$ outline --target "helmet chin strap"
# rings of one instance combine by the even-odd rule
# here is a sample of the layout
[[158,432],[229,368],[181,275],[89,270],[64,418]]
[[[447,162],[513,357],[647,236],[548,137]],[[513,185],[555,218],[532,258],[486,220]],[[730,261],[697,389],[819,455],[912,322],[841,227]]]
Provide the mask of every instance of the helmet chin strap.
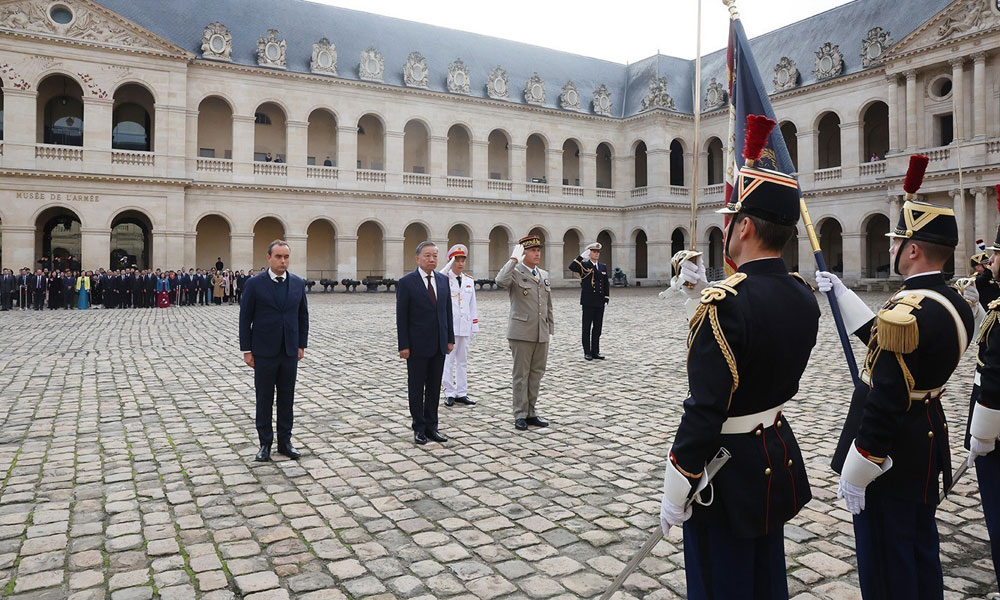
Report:
[[736,219],[739,213],[737,213],[732,215],[725,238],[724,256],[735,262],[729,251],[730,241],[731,241]]

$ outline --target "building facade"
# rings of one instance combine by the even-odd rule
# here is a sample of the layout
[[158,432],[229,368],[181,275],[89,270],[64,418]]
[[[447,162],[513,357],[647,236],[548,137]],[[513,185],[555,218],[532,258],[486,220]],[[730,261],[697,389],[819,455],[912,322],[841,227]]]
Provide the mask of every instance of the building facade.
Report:
[[[469,245],[472,274],[492,278],[519,237],[532,231],[545,239],[543,262],[559,285],[572,283],[565,267],[588,241],[601,241],[609,249],[602,258],[635,280],[658,285],[670,278],[669,256],[695,242],[716,274],[722,266],[722,218],[714,213],[723,201],[724,143],[728,134],[723,50],[705,57],[701,85],[703,141],[693,147],[694,62],[660,55],[624,66],[517,43],[295,0],[172,0],[7,0],[0,4],[0,260],[5,267],[35,266],[40,257],[74,253],[88,269],[124,264],[166,269],[209,267],[219,258],[229,267],[245,269],[264,264],[267,244],[278,237],[291,242],[294,270],[313,279],[398,277],[412,268],[413,249],[422,240]],[[993,184],[1000,183],[1000,11],[989,0],[913,0],[903,12],[883,0],[859,0],[751,40],[830,266],[855,285],[889,278],[888,242],[884,236],[898,213],[908,155],[923,151],[931,160],[921,198],[954,207],[961,225],[956,274],[964,275],[977,238],[992,239],[998,220]],[[802,231],[784,252],[790,268],[813,271],[810,244]],[[696,232],[689,226],[692,188],[700,202]]]

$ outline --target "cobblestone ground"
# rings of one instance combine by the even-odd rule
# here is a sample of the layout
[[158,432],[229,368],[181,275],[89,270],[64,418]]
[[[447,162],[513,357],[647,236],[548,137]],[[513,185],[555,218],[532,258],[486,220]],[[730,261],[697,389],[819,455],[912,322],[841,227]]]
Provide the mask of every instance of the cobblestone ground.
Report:
[[[574,292],[559,291],[556,300],[557,331],[538,409],[553,425],[521,434],[512,428],[509,392],[510,353],[505,342],[506,293],[480,292],[483,331],[472,347],[469,370],[476,407],[441,407],[442,430],[452,441],[415,448],[409,433],[404,364],[396,357],[393,296],[389,294],[312,294],[312,342],[297,377],[294,440],[304,451],[301,461],[251,462],[256,449],[252,376],[238,352],[236,306],[109,311],[0,314],[0,387],[0,597],[86,600],[178,599],[497,598],[593,597],[601,593],[657,524],[663,462],[685,396],[685,333],[682,307],[657,299],[654,290],[616,291],[605,323],[604,362],[583,362],[578,339],[579,308]],[[794,598],[859,598],[849,515],[835,499],[837,479],[827,467],[850,395],[849,380],[828,311],[796,404],[788,409],[808,462],[814,499],[786,529],[789,583]],[[969,476],[938,510],[947,598],[980,598],[996,588],[975,479]],[[627,582],[621,598],[682,598],[685,594],[680,535],[676,530]],[[956,433],[964,423],[975,358],[969,352],[947,395],[946,411]],[[953,438],[956,465],[965,457]],[[883,295],[864,296],[875,306]]]

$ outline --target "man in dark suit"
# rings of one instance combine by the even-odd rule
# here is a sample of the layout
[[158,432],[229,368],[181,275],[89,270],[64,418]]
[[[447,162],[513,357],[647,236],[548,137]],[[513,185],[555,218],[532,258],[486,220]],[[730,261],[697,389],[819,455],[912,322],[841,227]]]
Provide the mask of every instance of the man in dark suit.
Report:
[[30,287],[29,283],[31,278],[30,270],[26,267],[21,269],[17,280],[18,290],[18,308],[25,311],[30,303]]
[[0,310],[7,311],[11,309],[13,297],[16,289],[16,278],[9,269],[3,269],[0,275]]
[[437,248],[432,242],[426,241],[418,245],[416,251],[417,269],[401,278],[397,286],[396,318],[399,356],[407,361],[408,395],[415,444],[426,444],[428,438],[439,443],[447,442],[447,438],[438,432],[438,409],[445,356],[452,351],[455,344],[452,305],[450,299],[450,285],[447,276],[435,272],[437,264]]
[[600,340],[605,309],[609,301],[609,282],[607,265],[598,261],[602,247],[600,243],[594,243],[587,246],[583,253],[569,265],[568,269],[581,278],[582,334],[582,342],[586,361],[596,359],[601,360],[605,358],[600,352]]
[[199,304],[203,306],[210,303],[210,283],[208,273],[199,269],[198,272],[198,298]]
[[38,269],[29,281],[32,297],[34,310],[42,310],[44,305],[47,289],[47,279],[42,269]]
[[195,270],[192,267],[185,276],[182,282],[185,292],[185,296],[184,305],[191,306],[189,305],[194,305],[197,294],[197,282]]
[[291,433],[293,421],[293,398],[297,369],[297,362],[303,358],[309,330],[308,308],[303,280],[287,271],[291,251],[286,241],[276,240],[269,245],[267,256],[269,269],[249,281],[240,305],[239,336],[245,363],[253,369],[256,394],[256,423],[260,444],[255,460],[261,462],[269,461],[271,446],[274,436],[271,421],[272,407],[277,389],[277,452],[293,459],[299,459],[300,453],[291,445]]

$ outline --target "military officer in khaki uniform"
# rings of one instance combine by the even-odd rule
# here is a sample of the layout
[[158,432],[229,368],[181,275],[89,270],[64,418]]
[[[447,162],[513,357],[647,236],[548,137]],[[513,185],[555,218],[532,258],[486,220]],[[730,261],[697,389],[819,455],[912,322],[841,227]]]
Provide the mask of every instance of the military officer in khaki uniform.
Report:
[[542,242],[538,236],[530,235],[520,239],[509,260],[495,277],[496,283],[507,289],[510,297],[510,309],[507,336],[513,357],[513,410],[516,430],[524,431],[530,426],[544,427],[549,424],[537,416],[535,408],[541,379],[545,371],[550,336],[554,333],[554,328],[551,293],[551,283],[547,272],[538,267],[541,255]]

